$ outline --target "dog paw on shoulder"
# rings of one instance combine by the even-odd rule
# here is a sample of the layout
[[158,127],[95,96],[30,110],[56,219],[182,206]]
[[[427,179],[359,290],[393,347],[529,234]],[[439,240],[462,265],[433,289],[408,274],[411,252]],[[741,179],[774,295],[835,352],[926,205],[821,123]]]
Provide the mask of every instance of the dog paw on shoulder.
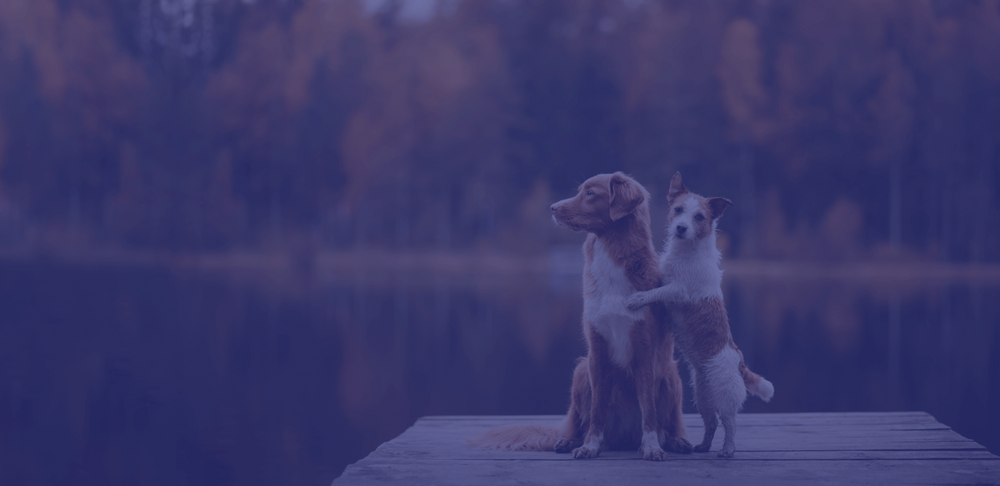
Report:
[[574,459],[579,459],[594,458],[598,456],[599,452],[598,450],[590,448],[586,446],[582,446],[572,451]]
[[638,310],[645,306],[649,304],[649,301],[647,300],[644,292],[636,292],[626,299],[625,303],[626,307],[632,310]]

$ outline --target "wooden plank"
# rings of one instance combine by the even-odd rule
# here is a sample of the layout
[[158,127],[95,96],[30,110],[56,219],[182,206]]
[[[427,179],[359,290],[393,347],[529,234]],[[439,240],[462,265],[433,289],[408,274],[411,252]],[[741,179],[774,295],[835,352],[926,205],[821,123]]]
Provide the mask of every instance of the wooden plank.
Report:
[[[771,460],[788,461],[811,460],[817,461],[826,460],[935,460],[948,459],[963,460],[967,459],[988,460],[995,460],[996,456],[984,450],[943,450],[931,449],[927,450],[913,449],[905,450],[845,451],[837,450],[799,451],[741,450],[738,447],[736,457],[726,460],[745,461],[760,461]],[[459,454],[454,457],[421,454],[413,451],[400,451],[387,450],[374,452],[368,457],[375,459],[407,459],[427,461],[480,460],[496,460],[495,454]],[[536,452],[511,451],[504,455],[503,460],[564,461],[573,461],[572,455],[551,453],[551,456],[541,456]],[[713,461],[720,460],[713,452],[705,454],[671,454],[669,460],[698,461]],[[609,460],[639,460],[639,453],[628,451],[602,451],[602,456]]]
[[[952,431],[932,431],[933,434],[923,433],[889,432],[882,434],[865,434],[855,431],[824,431],[811,434],[788,435],[782,431],[774,431],[764,436],[753,435],[750,431],[737,428],[737,443],[742,450],[874,450],[897,449],[984,449],[980,445],[959,435]],[[402,435],[384,448],[401,448],[414,447],[422,444],[438,448],[458,451],[467,449],[465,438],[475,434],[421,435],[414,433]],[[691,438],[700,439],[701,435],[700,430],[690,430]],[[717,431],[716,440],[721,439]]]
[[[981,446],[937,422],[914,424],[866,424],[862,426],[848,427],[816,420],[817,425],[808,426],[801,420],[791,420],[793,426],[756,425],[742,417],[738,421],[738,445],[741,450],[831,450],[915,450],[939,449],[962,450],[984,450]],[[394,448],[409,449],[433,445],[432,452],[451,457],[482,457],[481,451],[469,449],[464,440],[492,427],[517,423],[528,423],[555,426],[561,418],[542,417],[517,421],[488,419],[483,421],[461,420],[452,421],[436,420],[423,420],[392,442],[386,444],[381,448]],[[700,439],[703,432],[699,417],[697,425],[688,425],[689,438]],[[721,444],[722,432],[716,434],[716,442]]]
[[400,463],[385,462],[356,464],[349,467],[335,485],[405,484],[410,485],[531,484],[603,485],[616,484],[663,484],[706,485],[737,484],[743,486],[825,484],[998,485],[998,468],[989,466],[997,461],[954,460],[950,461],[896,461],[890,460],[820,461],[717,461],[710,465],[696,461],[668,461],[656,463],[641,460],[621,461],[603,460],[599,457],[593,460],[556,462],[544,461],[454,461],[446,464],[417,461]]
[[[757,423],[737,419],[738,428],[758,429],[777,428],[792,430],[836,429],[843,430],[865,431],[880,430],[952,430],[939,423],[830,423],[818,423],[812,424],[799,421],[791,421],[787,424],[773,423]],[[437,421],[417,422],[423,429],[444,431],[466,431],[477,433],[488,428],[520,424],[532,424],[552,426],[558,425],[559,421],[549,420],[526,420],[518,422],[508,421],[485,420],[480,422],[466,421],[459,421],[451,422]],[[686,429],[690,430],[703,428],[700,420],[696,422],[689,422],[685,421]]]
[[[740,420],[784,421],[790,418],[797,418],[821,420],[846,420],[875,419],[881,422],[903,418],[916,418],[936,422],[932,415],[922,411],[907,411],[903,412],[836,412],[814,413],[801,412],[785,413],[742,413],[738,415]],[[467,420],[471,421],[490,420],[502,420],[516,422],[527,420],[558,420],[562,415],[438,415],[422,417],[420,421],[448,421]],[[688,422],[701,421],[699,414],[684,414],[683,418]]]
[[[938,427],[947,427],[938,422],[930,415],[924,412],[874,412],[870,413],[830,413],[826,414],[806,413],[751,413],[738,415],[739,425],[768,425],[772,424],[785,426],[796,425],[845,424],[932,424]],[[542,423],[553,424],[558,423],[562,416],[544,415],[512,416],[433,416],[420,418],[419,421],[430,424],[438,422],[451,423],[473,422],[478,423],[496,422],[496,425],[515,423]],[[696,414],[684,414],[684,421],[687,427],[703,425],[700,416]]]
[[[805,481],[827,483],[1000,484],[1000,459],[975,442],[963,437],[921,411],[894,413],[775,414],[743,414],[738,417],[737,454],[733,459],[719,459],[715,453],[682,455],[672,453],[664,464],[642,461],[636,451],[604,451],[598,459],[577,462],[569,453],[473,450],[464,440],[492,427],[515,424],[558,425],[562,416],[446,416],[424,417],[397,438],[386,443],[363,460],[349,467],[334,485],[363,485],[387,483],[416,484],[549,484],[661,483],[668,481],[678,484],[798,484]],[[700,439],[703,429],[699,415],[683,416],[690,438]],[[713,450],[720,448],[724,432],[717,432]]]

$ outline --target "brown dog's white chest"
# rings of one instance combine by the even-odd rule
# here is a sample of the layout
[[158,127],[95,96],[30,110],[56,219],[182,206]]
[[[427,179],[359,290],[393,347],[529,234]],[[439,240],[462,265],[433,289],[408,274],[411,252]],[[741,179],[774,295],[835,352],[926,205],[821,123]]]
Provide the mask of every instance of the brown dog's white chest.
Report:
[[592,256],[587,263],[585,270],[584,305],[584,318],[586,323],[608,341],[612,361],[620,367],[627,367],[632,355],[630,336],[631,327],[644,317],[644,310],[630,310],[625,305],[625,299],[637,290],[628,279],[624,268],[615,263],[610,257],[601,241],[597,240],[593,243]]

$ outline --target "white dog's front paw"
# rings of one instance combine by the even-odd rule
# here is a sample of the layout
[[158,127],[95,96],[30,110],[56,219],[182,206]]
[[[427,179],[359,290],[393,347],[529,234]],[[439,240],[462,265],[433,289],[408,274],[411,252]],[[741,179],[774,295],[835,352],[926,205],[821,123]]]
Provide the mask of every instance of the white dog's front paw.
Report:
[[638,310],[645,306],[649,304],[648,293],[649,292],[641,291],[633,294],[626,299],[625,303],[626,307],[632,310]]

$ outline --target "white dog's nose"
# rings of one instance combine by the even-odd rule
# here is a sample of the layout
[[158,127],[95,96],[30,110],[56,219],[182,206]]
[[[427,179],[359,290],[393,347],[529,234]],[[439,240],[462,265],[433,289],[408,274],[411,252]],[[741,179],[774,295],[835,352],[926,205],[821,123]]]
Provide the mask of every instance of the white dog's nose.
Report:
[[687,229],[687,227],[682,225],[678,225],[676,228],[677,234],[681,236],[683,236],[685,233]]

